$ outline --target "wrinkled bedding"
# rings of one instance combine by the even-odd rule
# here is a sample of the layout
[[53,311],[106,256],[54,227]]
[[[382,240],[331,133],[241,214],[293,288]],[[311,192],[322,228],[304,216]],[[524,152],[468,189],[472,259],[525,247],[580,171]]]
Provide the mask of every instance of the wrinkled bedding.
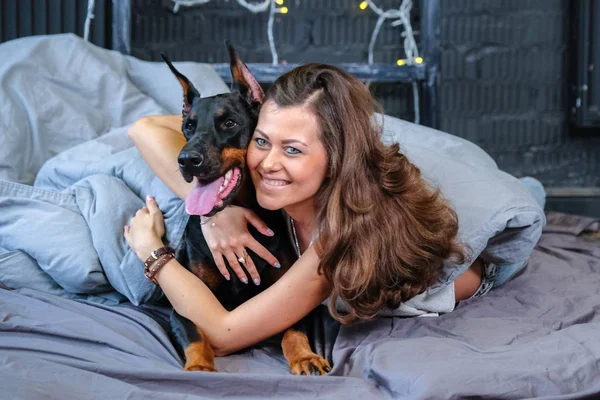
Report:
[[[26,38],[2,44],[0,52],[11,55],[0,66],[2,85],[0,100],[0,206],[3,212],[0,218],[0,280],[12,288],[26,287],[74,298],[83,298],[107,304],[128,301],[138,304],[155,300],[161,296],[160,291],[143,276],[141,262],[126,244],[122,234],[123,227],[143,204],[147,194],[153,194],[164,214],[168,241],[176,248],[188,219],[182,201],[172,194],[150,170],[127,136],[127,127],[140,117],[159,114],[176,114],[181,112],[182,88],[164,63],[145,62],[91,45],[73,34]],[[203,97],[226,92],[228,88],[210,65],[177,62],[177,67],[195,82]]]
[[168,310],[158,307],[107,306],[93,302],[77,301],[28,289],[10,291],[0,289],[0,382],[3,398],[48,399],[82,398],[91,399],[122,398],[170,399],[231,398],[316,398],[339,399],[404,398],[408,399],[511,398],[593,399],[600,395],[600,248],[597,242],[580,236],[594,221],[573,216],[555,215],[550,222],[527,267],[520,275],[484,297],[463,302],[451,313],[437,317],[385,318],[340,329],[337,335],[333,324],[319,323],[313,344],[334,363],[333,371],[326,377],[290,377],[280,350],[275,346],[265,346],[215,360],[220,373],[182,372],[182,364],[165,332],[164,323]]
[[[278,344],[265,343],[241,353],[217,359],[218,374],[185,371],[167,336],[168,307],[155,304],[161,292],[143,277],[141,263],[127,247],[121,235],[122,227],[141,205],[146,194],[153,194],[165,215],[168,240],[175,246],[188,219],[182,203],[154,176],[126,136],[127,126],[143,115],[180,113],[181,89],[164,64],[145,62],[89,45],[71,34],[20,39],[0,46],[0,241],[0,398],[260,398],[462,398],[472,396],[483,398],[593,398],[600,395],[600,247],[586,234],[599,228],[596,220],[553,213],[538,243],[545,218],[539,206],[515,179],[498,171],[494,161],[476,146],[440,132],[424,136],[421,127],[389,118],[388,130],[405,132],[402,143],[407,155],[425,172],[444,155],[447,168],[437,168],[427,177],[435,183],[451,185],[443,190],[459,211],[462,238],[498,265],[514,266],[508,273],[520,269],[537,242],[526,269],[482,298],[461,302],[454,311],[433,318],[429,313],[417,318],[389,317],[341,328],[321,308],[316,312],[311,340],[313,347],[335,364],[328,377],[291,377]],[[177,63],[205,97],[229,90],[209,64]],[[418,304],[431,304],[436,295],[445,308],[454,293],[440,289]],[[447,279],[461,271],[456,268],[447,270]],[[465,191],[475,186],[474,195]]]
[[[125,134],[128,125],[144,115],[181,112],[181,87],[163,63],[145,62],[94,46],[73,35],[56,35],[20,39],[0,45],[0,52],[11,55],[0,66],[1,89],[0,108],[3,123],[0,137],[0,208],[0,280],[14,288],[31,288],[68,297],[88,299],[106,304],[127,301],[137,305],[157,300],[161,291],[143,277],[141,263],[126,245],[121,229],[143,203],[146,194],[153,194],[165,216],[167,239],[173,247],[177,247],[188,218],[181,201],[155,177]],[[459,240],[470,250],[466,262],[459,266],[447,260],[444,265],[444,272],[436,284],[395,310],[385,310],[386,315],[407,316],[451,312],[454,308],[453,280],[479,256],[498,266],[497,286],[505,282],[525,265],[545,223],[541,200],[533,197],[531,187],[502,171],[484,151],[472,143],[452,135],[384,115],[382,138],[386,143],[399,142],[402,151],[420,170],[425,180],[441,191],[459,216]],[[182,63],[177,67],[192,80],[203,96],[225,92],[229,89],[209,64]],[[544,191],[537,181],[538,191]]]

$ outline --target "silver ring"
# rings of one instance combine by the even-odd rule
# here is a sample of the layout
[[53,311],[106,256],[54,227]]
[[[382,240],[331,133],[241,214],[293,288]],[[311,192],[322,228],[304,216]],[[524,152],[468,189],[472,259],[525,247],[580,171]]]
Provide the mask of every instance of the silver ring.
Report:
[[238,259],[238,263],[239,262],[243,264],[245,263],[245,259],[243,257],[239,257]]

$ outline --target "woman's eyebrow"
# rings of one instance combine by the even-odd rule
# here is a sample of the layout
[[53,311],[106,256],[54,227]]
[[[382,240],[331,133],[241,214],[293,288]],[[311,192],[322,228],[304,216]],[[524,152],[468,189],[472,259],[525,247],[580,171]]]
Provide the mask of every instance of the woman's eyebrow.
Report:
[[294,139],[290,139],[288,140],[284,140],[283,139],[282,144],[287,144],[298,143],[303,145],[307,147],[309,146],[305,144],[305,143],[299,140]]
[[[287,140],[282,140],[282,144],[300,143],[301,144],[307,147],[309,146],[305,143],[299,140],[295,139],[285,139]],[[268,140],[270,140],[269,136],[259,129],[255,129],[255,131],[259,133],[263,136]]]
[[255,131],[259,133],[267,139],[269,140],[269,136],[265,133],[259,129],[257,128],[255,128]]

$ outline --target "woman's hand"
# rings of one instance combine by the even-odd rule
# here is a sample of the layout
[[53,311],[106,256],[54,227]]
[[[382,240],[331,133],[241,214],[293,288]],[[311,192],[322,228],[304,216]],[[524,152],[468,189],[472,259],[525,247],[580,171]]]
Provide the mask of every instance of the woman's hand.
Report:
[[135,216],[130,220],[130,225],[124,227],[124,236],[131,249],[136,253],[140,260],[145,261],[149,256],[151,252],[163,246],[162,238],[165,232],[163,215],[158,206],[155,200],[152,196],[148,195],[146,199],[146,207],[138,210]]
[[222,211],[215,215],[202,225],[203,234],[217,266],[224,277],[229,280],[230,276],[224,262],[224,258],[228,261],[229,265],[241,281],[247,284],[248,280],[244,270],[240,264],[242,264],[250,275],[252,280],[256,285],[260,284],[260,277],[252,260],[246,251],[246,247],[275,267],[280,268],[278,260],[249,233],[248,223],[252,224],[258,231],[265,235],[270,236],[274,234],[258,216],[248,209],[236,206],[228,206]]

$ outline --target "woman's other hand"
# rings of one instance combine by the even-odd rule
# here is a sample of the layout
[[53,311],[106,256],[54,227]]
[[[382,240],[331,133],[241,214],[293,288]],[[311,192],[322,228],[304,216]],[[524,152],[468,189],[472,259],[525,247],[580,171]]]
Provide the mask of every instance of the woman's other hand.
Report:
[[202,225],[203,234],[217,266],[224,277],[229,280],[230,276],[224,262],[224,258],[228,261],[229,265],[241,281],[248,284],[248,279],[242,265],[250,275],[251,279],[256,285],[260,284],[260,277],[251,257],[246,253],[246,248],[251,250],[276,268],[280,267],[278,260],[249,233],[248,226],[249,222],[261,233],[270,237],[274,234],[259,217],[249,209],[236,206],[228,206],[222,211],[213,216]]
[[124,226],[124,235],[127,242],[132,249],[142,261],[146,260],[151,252],[163,246],[162,238],[165,232],[164,221],[163,215],[153,197],[149,195],[146,199],[146,207],[139,210],[131,220],[129,226]]

